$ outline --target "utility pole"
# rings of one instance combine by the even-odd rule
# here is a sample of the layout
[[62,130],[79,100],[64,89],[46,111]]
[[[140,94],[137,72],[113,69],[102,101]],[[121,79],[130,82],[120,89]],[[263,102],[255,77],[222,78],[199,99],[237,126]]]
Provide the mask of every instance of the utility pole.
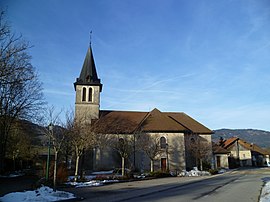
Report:
[[49,127],[50,134],[49,134],[48,149],[47,157],[46,170],[46,181],[50,180],[49,179],[49,172],[50,158],[50,152],[51,138],[51,132],[53,128],[51,127],[53,127],[51,123],[50,123],[48,127]]

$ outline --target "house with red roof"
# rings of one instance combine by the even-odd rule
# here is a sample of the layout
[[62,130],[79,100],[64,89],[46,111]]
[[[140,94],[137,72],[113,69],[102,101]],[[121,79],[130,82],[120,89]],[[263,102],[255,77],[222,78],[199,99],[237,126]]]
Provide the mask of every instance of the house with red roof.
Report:
[[[211,130],[183,112],[163,112],[155,108],[150,111],[130,111],[100,110],[100,95],[103,85],[98,77],[91,46],[88,49],[80,75],[76,80],[74,87],[76,92],[75,111],[76,119],[83,118],[97,126],[99,134],[112,138],[103,147],[96,148],[91,152],[90,169],[94,170],[118,168],[122,166],[116,151],[112,146],[114,140],[123,142],[127,139],[131,144],[131,150],[124,160],[130,168],[135,168],[139,170],[150,170],[151,165],[156,170],[169,170],[174,171],[186,169],[190,169],[203,163],[211,165],[212,157]],[[149,144],[149,148],[155,147],[157,152],[155,158],[151,159],[148,154],[147,147],[141,149],[143,144]],[[151,138],[152,142],[147,143]],[[140,143],[140,139],[145,141]]]
[[255,144],[246,142],[246,141],[237,137],[232,137],[220,143],[220,147],[221,146],[229,151],[230,151],[229,160],[230,169],[231,168],[237,167],[256,166],[267,166],[269,163],[269,158],[270,152],[262,148]]

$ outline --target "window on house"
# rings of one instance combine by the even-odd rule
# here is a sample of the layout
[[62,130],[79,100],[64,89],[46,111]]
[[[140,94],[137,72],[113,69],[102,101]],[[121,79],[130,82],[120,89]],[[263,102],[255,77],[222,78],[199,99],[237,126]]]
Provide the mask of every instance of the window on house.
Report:
[[92,95],[93,91],[92,88],[89,88],[89,93],[88,97],[89,95],[88,100],[90,102],[92,102]]
[[83,87],[82,94],[82,101],[86,101],[86,89],[87,88]]
[[161,137],[160,140],[160,148],[166,148],[166,138],[165,137]]

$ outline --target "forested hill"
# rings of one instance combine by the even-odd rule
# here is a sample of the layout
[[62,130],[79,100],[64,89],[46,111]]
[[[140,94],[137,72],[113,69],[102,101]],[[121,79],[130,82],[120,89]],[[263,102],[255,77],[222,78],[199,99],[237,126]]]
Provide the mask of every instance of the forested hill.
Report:
[[215,134],[212,135],[212,139],[215,143],[216,142],[222,137],[225,139],[227,139],[231,137],[238,137],[245,140],[250,143],[253,143],[265,148],[270,148],[270,132],[268,131],[259,130],[253,129],[220,129],[218,130],[214,130]]

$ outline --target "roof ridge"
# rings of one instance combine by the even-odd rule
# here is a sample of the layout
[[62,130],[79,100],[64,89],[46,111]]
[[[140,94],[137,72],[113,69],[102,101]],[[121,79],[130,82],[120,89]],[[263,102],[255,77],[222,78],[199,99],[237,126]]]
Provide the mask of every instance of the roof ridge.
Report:
[[159,130],[164,131],[182,131],[186,128],[174,121],[169,117],[168,116],[166,113],[162,112],[156,108],[155,108],[151,111],[150,111],[142,122],[141,125],[143,128],[143,130],[150,131],[152,130],[153,131]]
[[145,116],[134,130],[134,132],[137,132],[137,128],[138,130],[142,125],[145,120],[149,117],[150,113],[151,112],[147,112]]
[[146,111],[136,111],[128,110],[130,111],[126,110],[111,110],[107,109],[109,110],[104,109],[106,110],[101,110],[99,111],[110,112],[124,112],[137,113],[150,113]]
[[173,117],[169,116],[168,117],[176,122],[188,130],[192,131],[190,129],[186,127],[186,126],[175,119]]

